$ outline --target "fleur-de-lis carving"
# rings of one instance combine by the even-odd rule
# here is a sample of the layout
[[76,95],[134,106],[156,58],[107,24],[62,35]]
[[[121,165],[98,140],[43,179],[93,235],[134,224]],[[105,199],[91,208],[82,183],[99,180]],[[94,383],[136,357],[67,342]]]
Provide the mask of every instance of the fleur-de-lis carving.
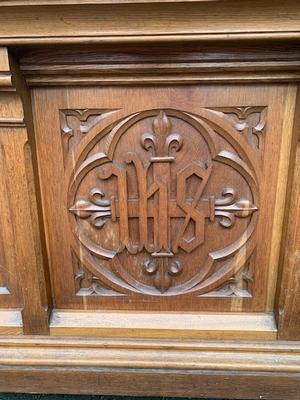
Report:
[[88,219],[93,226],[97,228],[101,228],[105,224],[106,220],[104,217],[111,216],[111,206],[109,200],[103,200],[104,193],[98,188],[93,188],[89,194],[89,200],[81,199],[77,200],[73,206],[68,210],[78,217],[82,219]]
[[168,263],[167,269],[163,267],[163,263],[157,263],[153,260],[149,260],[145,261],[144,266],[144,271],[149,275],[154,275],[154,286],[163,294],[171,285],[171,277],[173,276],[175,277],[181,274],[183,268],[180,262],[176,260],[170,262],[165,258],[164,262]]
[[233,226],[237,217],[242,218],[248,217],[258,210],[258,209],[252,202],[247,199],[243,198],[237,199],[237,195],[234,189],[230,188],[225,188],[222,193],[222,198],[215,199],[215,207],[214,205],[215,212],[215,216],[220,217],[219,224],[226,228],[229,228]]
[[174,158],[174,154],[179,151],[183,143],[183,140],[181,135],[177,133],[171,133],[172,129],[172,126],[171,122],[164,111],[160,111],[158,115],[154,120],[152,125],[153,129],[153,132],[143,134],[141,139],[142,145],[147,151],[151,151],[153,156],[151,159],[152,162],[159,161],[172,161]]

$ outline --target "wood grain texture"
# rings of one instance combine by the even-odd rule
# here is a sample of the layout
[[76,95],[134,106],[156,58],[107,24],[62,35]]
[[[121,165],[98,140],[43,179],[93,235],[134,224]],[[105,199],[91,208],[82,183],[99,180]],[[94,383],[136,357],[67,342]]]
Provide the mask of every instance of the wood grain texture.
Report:
[[[285,129],[285,135],[280,134],[290,117],[283,110],[290,110],[295,98],[295,86],[229,86],[225,89],[215,86],[136,87],[132,88],[36,89],[33,93],[35,113],[37,148],[44,214],[54,296],[57,308],[177,311],[273,311],[276,274],[279,254],[274,249],[279,247],[283,220],[281,215],[272,213],[277,204],[284,204],[285,188],[286,160],[290,151],[292,131]],[[273,154],[282,152],[282,156],[274,160]],[[56,149],[50,155],[48,148]]]
[[14,90],[12,83],[11,76],[10,66],[9,66],[7,49],[2,47],[0,47],[0,89],[1,91],[6,90]]
[[[282,258],[281,262],[282,266],[281,272],[279,278],[278,290],[279,296],[277,304],[277,314],[279,333],[279,338],[296,340],[300,340],[300,308],[299,293],[300,289],[299,270],[299,248],[300,244],[299,237],[300,232],[299,227],[300,189],[299,185],[300,173],[300,154],[299,135],[300,121],[299,112],[297,112],[293,121],[294,135],[293,146],[293,150],[291,154],[290,166],[289,195],[286,210],[286,226],[284,239],[282,243]],[[298,111],[300,103],[298,94],[296,107]]]
[[0,170],[0,284],[0,391],[223,397],[253,399],[298,399],[300,390],[299,249],[299,99],[297,95],[300,66],[300,2],[295,0],[196,1],[94,0],[29,0],[0,1],[0,44],[10,46],[11,60],[5,47],[0,48]]
[[229,398],[262,399],[298,399],[300,380],[300,362],[299,343],[277,342],[262,343],[258,342],[199,341],[156,339],[109,339],[43,338],[34,337],[21,339],[9,338],[0,340],[0,391],[35,391],[49,393],[123,394],[136,395],[185,396],[205,396],[224,397],[224,390]]
[[[295,141],[295,137],[297,133],[294,129],[294,124],[297,118],[296,115],[298,108],[298,104],[296,104],[297,96],[297,85],[289,85],[284,110],[284,115],[282,129],[283,134],[280,147],[282,152],[279,161],[280,169],[281,173],[276,187],[275,194],[277,201],[277,211],[275,214],[274,225],[271,242],[272,242],[269,265],[280,264],[280,248],[284,227],[284,212],[289,192],[286,191],[290,189],[288,182],[291,162],[290,158],[293,158],[293,148]],[[273,293],[276,287],[278,275],[277,275],[280,270],[280,265],[276,273],[274,270],[269,274],[268,281],[268,290]],[[285,148],[289,155],[289,157],[283,156]],[[270,308],[274,307],[274,301],[268,304]],[[278,230],[277,226],[282,226],[283,229]]]
[[[2,0],[0,4],[1,7],[25,6],[38,5],[75,5],[82,4],[86,5],[91,4],[125,4],[148,3],[161,3],[161,0]],[[201,2],[218,1],[220,0],[185,0],[185,2]],[[164,2],[174,3],[178,2],[182,2],[182,0],[164,0]]]
[[209,370],[214,369],[220,371],[246,371],[288,373],[300,373],[300,353],[299,342],[271,341],[267,342],[255,341],[197,340],[160,338],[126,338],[120,337],[114,338],[108,337],[92,338],[28,336],[20,338],[14,337],[0,338],[0,353],[2,365],[9,366],[21,365],[31,367],[45,366],[52,367],[75,367],[88,368],[105,367],[128,368],[140,368],[162,370],[169,369],[190,370]]
[[6,336],[15,335],[19,335],[23,334],[23,325],[21,312],[19,310],[7,309],[3,309],[1,310],[0,311],[0,335]]
[[50,334],[60,336],[68,335],[103,336],[118,336],[143,338],[141,337],[182,338],[185,340],[191,338],[212,339],[212,338],[244,340],[245,339],[252,339],[275,340],[277,336],[277,330],[274,317],[272,313],[267,314],[249,313],[214,313],[200,314],[190,313],[184,314],[174,313],[170,314],[164,313],[153,313],[149,312],[145,313],[86,312],[64,311],[54,310],[50,322]]
[[122,42],[182,40],[188,41],[195,40],[210,40],[253,39],[284,38],[288,39],[299,38],[299,2],[295,0],[288,0],[283,3],[277,0],[252,1],[246,0],[241,4],[235,1],[193,2],[184,3],[178,2],[171,3],[167,2],[136,4],[106,4],[76,5],[68,6],[63,4],[51,6],[3,7],[0,16],[0,44],[49,43],[111,42],[115,41]]
[[7,224],[2,224],[1,248],[4,252],[5,257],[4,266],[8,270],[14,296],[11,301],[6,302],[5,307],[22,307],[23,327],[25,333],[46,333],[48,328],[48,318],[47,303],[45,299],[45,288],[43,280],[43,273],[40,269],[43,264],[37,213],[36,197],[32,165],[32,158],[30,145],[28,141],[28,132],[26,128],[26,123],[31,127],[27,110],[27,105],[23,108],[24,88],[19,79],[17,71],[9,60],[7,51],[3,48],[1,54],[6,54],[7,58],[6,65],[11,66],[9,71],[13,76],[14,92],[0,92],[1,115],[0,122],[1,163],[4,173],[2,179],[3,189],[1,207]]
[[[9,159],[10,159],[8,140],[8,135],[9,129],[15,126],[22,126],[24,117],[21,103],[14,93],[15,90],[12,84],[7,48],[0,48],[0,139],[0,167],[2,172],[0,177],[1,193],[1,199],[0,206],[2,223],[0,230],[0,307],[19,307],[21,300],[19,295],[18,274],[18,267],[15,248],[13,247],[14,240],[13,218],[10,197],[10,189],[11,181],[9,175],[9,171],[11,167]],[[2,324],[6,325],[7,319],[5,316]]]
[[291,374],[281,373],[233,372],[211,371],[187,371],[169,370],[159,371],[154,369],[149,371],[141,369],[116,369],[96,368],[90,369],[74,368],[50,368],[18,367],[14,369],[2,367],[0,371],[1,382],[0,387],[2,391],[7,392],[13,391],[22,393],[27,392],[52,393],[125,395],[142,396],[147,396],[204,397],[223,398],[225,392],[227,397],[234,399],[260,399],[281,400],[286,398],[290,400],[299,400],[299,389],[300,375],[296,373]]
[[203,82],[253,82],[261,80],[266,81],[294,81],[299,79],[300,59],[300,49],[296,43],[287,45],[283,49],[281,43],[271,43],[266,51],[265,44],[257,42],[256,45],[236,43],[220,45],[216,44],[189,44],[159,45],[150,44],[146,47],[139,45],[116,45],[112,48],[105,46],[76,46],[76,51],[70,47],[65,47],[61,49],[46,48],[42,50],[32,51],[24,49],[17,52],[22,71],[28,84],[36,86],[59,85],[78,85],[89,84],[106,85],[111,84],[118,85],[161,83],[174,83],[181,84]]

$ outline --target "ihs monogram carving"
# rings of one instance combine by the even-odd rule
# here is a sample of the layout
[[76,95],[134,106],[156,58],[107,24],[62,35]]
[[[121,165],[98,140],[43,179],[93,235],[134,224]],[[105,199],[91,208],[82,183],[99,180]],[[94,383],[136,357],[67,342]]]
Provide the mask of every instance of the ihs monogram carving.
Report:
[[[92,140],[94,145],[79,150],[75,167],[71,174],[69,193],[69,208],[74,235],[80,244],[80,262],[92,275],[92,284],[87,290],[94,293],[95,281],[109,282],[115,292],[154,295],[183,295],[192,293],[201,294],[210,292],[224,284],[242,268],[250,257],[255,247],[255,229],[259,199],[258,182],[260,173],[257,154],[230,124],[214,110],[200,109],[197,115],[177,110],[150,110],[131,114],[119,119],[110,127],[94,134]],[[101,147],[101,141],[108,134],[111,139],[105,153]],[[110,267],[103,267],[101,260],[106,260]],[[220,179],[223,168],[228,177]]]

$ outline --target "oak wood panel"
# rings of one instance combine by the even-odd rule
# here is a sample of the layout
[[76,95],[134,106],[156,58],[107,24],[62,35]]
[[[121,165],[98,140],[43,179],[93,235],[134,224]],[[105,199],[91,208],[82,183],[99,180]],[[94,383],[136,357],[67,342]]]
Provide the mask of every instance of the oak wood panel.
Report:
[[3,7],[0,16],[0,44],[34,43],[101,42],[139,41],[194,40],[230,40],[235,37],[240,39],[267,38],[299,38],[299,2],[295,0],[287,0],[284,4],[278,0],[251,1],[247,0],[241,4],[235,1],[199,2],[180,3],[126,4],[115,4],[112,8],[110,4],[95,5],[49,6]]
[[[273,315],[265,312],[278,311],[279,337],[299,339],[298,262],[298,161],[297,128],[292,133],[292,123],[300,105],[295,106],[296,86],[265,82],[293,82],[299,79],[299,46],[292,40],[299,40],[299,1],[260,1],[156,2],[105,0],[96,4],[91,0],[52,2],[12,0],[0,2],[0,42],[18,46],[11,49],[21,63],[21,69],[29,85],[66,85],[60,89],[33,89],[35,119],[38,129],[34,137],[31,122],[31,106],[24,80],[20,88],[20,71],[10,68],[6,49],[0,48],[0,143],[5,151],[1,153],[0,168],[9,172],[0,177],[0,212],[7,223],[0,225],[0,243],[22,238],[14,248],[0,245],[0,263],[8,262],[12,277],[8,284],[11,294],[4,293],[8,280],[0,271],[0,305],[9,308],[0,312],[0,334],[19,334],[23,331],[18,307],[25,305],[23,316],[26,333],[47,333],[47,302],[51,306],[46,263],[42,256],[44,230],[47,234],[47,243],[55,305],[69,310],[55,310],[52,316],[51,333],[92,333],[103,334],[113,327],[123,334],[138,336],[138,330],[130,330],[130,322],[145,336],[171,332],[185,336],[184,340],[109,338],[96,339],[45,337],[0,338],[0,390],[58,392],[222,397],[243,398],[298,399],[300,383],[299,342],[248,342],[241,340],[233,342],[200,340],[199,319],[208,327],[207,336],[276,338]],[[156,234],[156,245],[170,248],[170,233],[180,232],[180,225],[167,229],[169,215],[179,219],[190,214],[197,236],[190,225],[185,241],[177,240],[177,248],[190,250],[202,237],[207,244],[207,229],[203,234],[199,214],[194,210],[192,188],[200,187],[210,169],[208,164],[190,165],[187,156],[181,156],[187,142],[193,144],[188,152],[191,158],[198,150],[203,156],[206,140],[212,145],[215,135],[220,148],[237,153],[230,159],[238,174],[245,173],[234,182],[245,197],[235,197],[231,185],[222,195],[213,190],[235,180],[229,170],[206,189],[211,196],[209,210],[206,202],[199,201],[207,225],[211,219],[229,232],[241,222],[246,227],[256,218],[254,251],[248,244],[238,258],[242,264],[250,252],[254,262],[244,270],[239,270],[221,287],[215,287],[192,314],[194,303],[180,299],[163,304],[176,279],[184,281],[185,263],[145,263],[143,277],[156,293],[154,301],[145,295],[139,303],[124,304],[121,296],[112,303],[109,278],[103,288],[96,272],[83,268],[82,230],[92,236],[94,227],[105,230],[111,217],[123,224],[122,245],[134,252],[127,234],[139,231],[131,225],[127,230],[125,215],[134,225],[138,215],[154,217],[158,208],[162,230]],[[184,166],[178,173],[179,194],[168,200],[158,195],[145,212],[145,205],[136,210],[138,196],[132,198],[125,213],[126,203],[103,195],[96,186],[104,181],[90,176],[77,186],[82,171],[76,168],[110,144],[104,140],[92,154],[99,131],[113,125],[117,120],[127,128],[117,141],[120,145],[113,160],[114,173],[120,173],[122,150],[127,146],[140,157],[145,155],[135,141],[139,134],[145,134],[146,152],[159,151],[151,156],[156,164],[152,174],[168,194],[168,180],[177,156]],[[201,143],[195,140],[196,123],[187,127],[187,119],[200,112],[206,125],[221,123],[221,130],[200,128],[206,139]],[[145,115],[127,141],[128,121],[123,120],[135,112],[142,114],[147,107],[158,112]],[[92,43],[115,43],[113,52],[104,46],[95,48],[71,47],[71,43],[83,44]],[[160,135],[172,144],[170,154],[161,154],[162,145],[154,146]],[[76,223],[81,230],[72,243],[75,253],[65,251]],[[283,220],[287,227],[281,262],[279,256]],[[42,199],[40,203],[35,150],[38,154]],[[127,320],[125,311],[119,317],[110,308],[123,308],[132,308]],[[258,169],[258,191],[253,189],[251,174]],[[59,49],[46,47],[46,43],[70,45]],[[281,297],[274,306],[276,280]],[[69,176],[76,174],[68,199]],[[74,88],[70,85],[103,85],[103,87]],[[182,325],[190,317],[190,330],[183,332]],[[211,314],[199,314],[200,307],[213,310]],[[128,42],[143,43],[144,47],[129,47]],[[145,224],[140,227],[145,245]],[[186,338],[191,333],[199,338],[192,341]],[[115,186],[111,183],[104,188],[112,191]],[[288,174],[292,183],[286,191]],[[286,203],[286,193],[290,191],[290,202]],[[170,113],[170,103],[178,110]],[[195,173],[191,178],[184,167]],[[15,272],[19,270],[19,289]],[[113,107],[123,109],[111,114]],[[43,43],[44,49],[32,48]],[[287,219],[282,220],[285,206]],[[242,85],[228,85],[232,81]],[[25,44],[34,46],[27,50]]]
[[2,65],[9,69],[5,72],[8,77],[12,76],[13,83],[7,92],[0,91],[0,128],[1,162],[2,171],[1,178],[2,189],[1,194],[1,210],[5,223],[1,224],[1,249],[4,253],[4,268],[8,272],[16,300],[8,297],[3,306],[13,308],[22,308],[23,328],[25,333],[46,333],[48,329],[48,309],[46,300],[42,253],[37,213],[36,195],[32,163],[32,156],[26,124],[31,128],[26,104],[23,108],[23,100],[26,100],[24,90],[26,90],[18,76],[17,70],[9,59],[7,49],[1,49]]
[[[19,295],[18,276],[18,267],[15,248],[14,247],[14,239],[13,218],[10,199],[10,189],[11,181],[9,171],[12,168],[11,163],[10,148],[8,141],[8,133],[11,127],[23,125],[23,111],[21,102],[14,93],[14,88],[12,84],[12,76],[9,63],[7,49],[0,47],[0,167],[2,172],[0,178],[0,209],[2,222],[0,229],[0,308],[9,307],[13,308],[21,306],[21,299]],[[3,320],[3,326],[7,325],[7,311],[4,311]],[[5,327],[5,331],[7,334],[7,327]]]
[[[295,122],[298,108],[297,97],[298,89],[296,85],[289,85],[288,92],[284,109],[284,116],[282,128],[282,133],[281,151],[279,157],[279,168],[281,172],[276,187],[275,195],[278,200],[276,204],[275,221],[275,226],[281,223],[285,228],[284,221],[284,215],[285,207],[288,203],[287,201],[289,194],[290,187],[288,185],[290,171],[292,161],[294,148],[293,147],[298,134],[294,127],[294,120]],[[283,233],[284,229],[281,231],[273,228],[272,240],[272,248],[270,256],[270,265],[274,265],[276,263],[278,267],[276,272],[269,275],[268,289],[273,293],[277,284],[281,285],[281,280],[278,282],[278,277],[281,279],[280,273],[280,248],[282,243],[281,240],[284,239]],[[269,307],[277,307],[273,300],[272,306],[270,302]],[[288,157],[283,155],[286,149]]]
[[[47,243],[56,308],[95,308],[144,310],[273,311],[275,287],[283,216],[283,212],[272,213],[277,206],[281,209],[284,205],[288,155],[290,150],[292,130],[287,129],[295,102],[296,86],[252,86],[247,89],[240,86],[137,88],[35,89],[33,93],[36,125],[36,134],[44,216],[47,228]],[[167,179],[171,170],[168,164],[178,157],[177,175],[170,193],[174,191],[177,178],[177,197],[171,198],[167,213],[176,220],[169,231],[164,200],[152,200],[149,191],[148,215],[162,226],[157,233],[146,227],[147,216],[143,205],[135,200],[142,197],[147,184],[144,171],[132,154],[120,170],[118,158],[110,164],[101,152],[107,153],[109,158],[113,158],[112,147],[119,142],[113,136],[118,128],[114,121],[122,125],[138,110],[153,110],[136,114],[133,124],[142,116],[137,129],[133,128],[127,140],[126,132],[120,139],[119,157],[132,149],[138,157],[147,157],[159,136],[172,143],[172,151],[166,159],[160,144],[150,160],[154,163],[153,176],[163,175]],[[234,171],[246,174],[242,179],[225,168],[229,179],[224,182],[224,172],[216,179],[217,191],[212,185],[201,197],[202,187],[210,173],[209,160],[206,168],[197,164],[198,160],[206,159],[208,155],[192,152],[203,151],[205,144],[197,145],[197,135],[187,139],[187,135],[194,135],[195,124],[187,128],[187,118],[200,113],[209,124],[211,118],[216,118],[214,124],[221,123],[223,132],[230,131],[235,139],[225,135],[220,146],[230,152],[235,148],[235,154],[229,164],[233,165],[243,159],[254,167],[259,180],[260,206],[252,183],[251,172],[243,172],[243,163]],[[203,240],[205,249],[212,244],[221,250],[225,242],[215,242],[227,236],[227,245],[238,238],[243,228],[251,234],[257,216],[258,225],[252,238],[234,260],[237,264],[228,261],[205,282],[205,267],[197,278],[197,249]],[[162,265],[150,248],[135,256],[134,242],[150,247],[146,242],[148,233],[154,234],[154,247],[169,249]],[[184,190],[196,197],[205,219],[205,231],[209,220],[218,227],[217,234],[204,232],[199,212],[193,213],[193,203],[185,204]],[[139,182],[130,178],[128,189],[134,193],[126,208],[127,198],[124,174],[126,163],[135,163]],[[116,259],[112,252],[103,248],[117,245],[119,233],[121,242],[120,261],[110,263],[109,259]],[[190,213],[194,223],[186,234],[178,221]],[[213,130],[202,128],[207,142],[215,140]],[[114,192],[117,182],[106,183],[112,173],[119,177],[118,194]],[[83,178],[96,167],[100,177]],[[238,265],[235,276],[227,270],[229,265]],[[184,114],[168,109],[172,98],[172,108],[191,112]],[[138,140],[141,134],[147,148],[142,150]],[[187,177],[194,175],[191,185],[185,188]],[[170,244],[175,252],[180,248],[179,258],[173,257]],[[160,208],[161,216],[156,220],[155,207]],[[193,192],[199,183],[200,176],[202,181],[197,194]],[[252,105],[249,109],[238,108],[242,104]],[[249,239],[246,232],[240,246]],[[127,225],[131,217],[136,225]],[[231,187],[234,181],[239,194]],[[149,251],[154,254],[147,260],[146,256]],[[230,123],[242,132],[232,130]],[[252,252],[251,263],[245,265]],[[194,151],[187,143],[193,141]],[[241,205],[244,211],[240,215],[238,209]],[[281,154],[274,160],[273,153]],[[181,237],[193,234],[186,240]],[[214,198],[216,191],[222,194]],[[138,108],[134,107],[138,98]]]
[[[299,112],[296,111],[295,118],[293,119],[294,137],[293,146],[290,159],[289,199],[286,209],[286,222],[284,239],[282,243],[282,258],[281,262],[282,266],[278,284],[278,288],[279,298],[277,304],[277,315],[279,331],[279,338],[296,340],[300,338],[300,308],[299,293],[300,289],[299,270],[299,210],[300,206],[299,202],[300,198],[299,186],[300,172],[300,150],[299,139],[300,119]],[[297,106],[296,110],[299,110],[300,98],[298,92],[297,101]]]

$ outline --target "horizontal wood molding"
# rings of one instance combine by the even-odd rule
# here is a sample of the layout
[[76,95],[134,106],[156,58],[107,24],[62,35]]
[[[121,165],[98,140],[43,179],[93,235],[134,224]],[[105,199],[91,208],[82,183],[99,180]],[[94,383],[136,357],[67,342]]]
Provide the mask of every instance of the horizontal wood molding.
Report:
[[34,86],[69,85],[104,85],[176,83],[190,84],[201,82],[277,82],[296,81],[300,79],[300,48],[298,43],[292,43],[283,47],[281,43],[277,42],[269,45],[265,51],[266,44],[255,43],[244,45],[237,43],[227,44],[222,46],[211,44],[202,45],[189,43],[185,45],[158,44],[145,47],[140,45],[94,46],[61,47],[56,49],[46,47],[42,50],[18,50],[16,55],[19,59],[21,70],[28,84]]
[[242,4],[233,0],[225,1],[159,2],[146,2],[142,3],[130,2],[113,2],[114,6],[100,2],[88,5],[86,1],[73,4],[64,1],[59,4],[45,5],[37,5],[38,2],[24,2],[13,2],[14,7],[7,7],[8,1],[3,2],[5,7],[1,7],[0,22],[0,44],[5,45],[30,43],[34,44],[41,43],[76,42],[101,42],[126,41],[181,40],[211,40],[254,39],[279,38],[286,39],[299,38],[299,23],[300,3],[295,0],[288,0],[284,2],[276,0],[254,1],[244,0]]
[[[93,4],[129,4],[152,3],[161,3],[161,0],[1,0],[0,7],[28,6],[37,5],[75,5],[82,4],[86,5]],[[185,4],[187,2],[209,2],[213,1],[216,2],[220,0],[184,0]],[[165,3],[182,3],[183,0],[164,0]]]
[[277,331],[273,313],[178,313],[140,313],[136,312],[132,313],[128,312],[100,312],[70,311],[53,310],[50,324],[50,334],[55,335],[81,335],[94,336],[94,335],[134,337],[159,337],[188,338],[249,339],[254,338],[271,340],[276,339]]
[[214,341],[188,340],[161,338],[110,338],[106,337],[96,338],[54,337],[32,336],[19,338],[15,337],[0,337],[0,357],[1,365],[12,366],[19,365],[37,367],[45,366],[52,367],[100,367],[161,369],[170,368],[184,370],[223,370],[289,373],[300,373],[300,342],[269,341],[271,342],[249,341],[240,342],[234,341]]
[[175,83],[190,84],[202,82],[211,83],[223,82],[232,83],[236,83],[243,82],[247,83],[263,81],[266,82],[283,82],[300,81],[300,72],[279,72],[255,73],[250,75],[248,71],[245,73],[232,73],[228,72],[214,73],[182,74],[179,76],[165,75],[161,74],[156,76],[151,75],[129,76],[92,74],[87,76],[73,75],[69,75],[29,76],[27,82],[29,86],[43,86],[88,85],[106,85],[141,84],[171,84]]
[[258,342],[208,341],[157,339],[130,339],[114,338],[89,339],[85,338],[25,337],[19,338],[0,338],[0,391],[59,393],[113,394],[181,396],[207,396],[220,397],[225,395],[232,398],[298,399],[300,379],[300,343],[274,342]]
[[98,394],[119,395],[152,396],[205,397],[222,398],[224,393],[232,399],[271,399],[276,400],[280,399],[298,400],[300,376],[298,373],[276,373],[268,372],[264,373],[248,372],[202,370],[168,370],[120,368],[58,368],[45,368],[17,366],[13,368],[0,367],[0,389],[5,392],[28,392],[43,393]]

